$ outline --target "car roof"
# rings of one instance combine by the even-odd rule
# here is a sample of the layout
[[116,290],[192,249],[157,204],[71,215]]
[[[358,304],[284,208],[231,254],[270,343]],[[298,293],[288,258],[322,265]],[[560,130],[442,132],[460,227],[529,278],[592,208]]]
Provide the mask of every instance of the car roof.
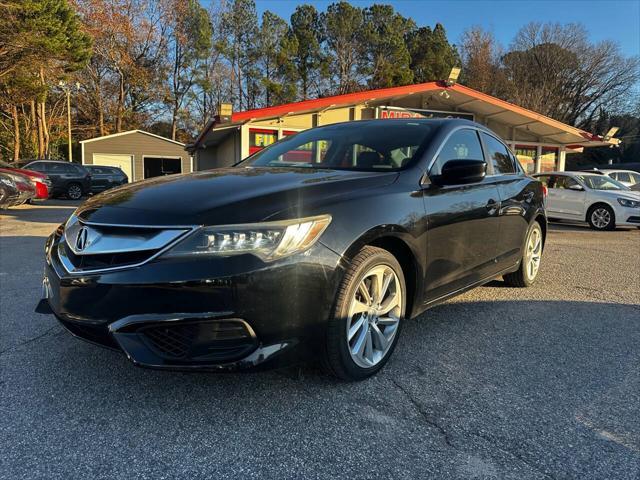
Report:
[[618,169],[597,169],[600,171],[606,173],[639,173],[632,170]]

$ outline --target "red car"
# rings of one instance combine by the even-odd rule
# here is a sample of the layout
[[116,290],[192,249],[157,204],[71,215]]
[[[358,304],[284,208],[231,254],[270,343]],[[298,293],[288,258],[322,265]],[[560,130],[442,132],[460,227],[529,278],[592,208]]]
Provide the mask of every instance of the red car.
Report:
[[34,187],[36,192],[34,199],[42,200],[49,198],[49,191],[51,186],[51,182],[48,177],[44,174],[31,170],[16,168],[5,162],[0,159],[0,172],[12,173],[16,173],[27,176],[30,180]]

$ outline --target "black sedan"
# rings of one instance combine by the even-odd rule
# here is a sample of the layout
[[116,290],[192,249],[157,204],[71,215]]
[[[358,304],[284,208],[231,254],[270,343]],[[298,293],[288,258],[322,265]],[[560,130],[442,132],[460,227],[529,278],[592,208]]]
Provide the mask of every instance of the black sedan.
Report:
[[77,337],[124,352],[136,365],[156,368],[222,370],[272,366],[307,359],[320,359],[329,371],[343,379],[356,380],[371,376],[387,362],[396,345],[404,320],[454,295],[502,276],[509,286],[527,287],[537,279],[546,232],[542,184],[526,175],[511,152],[495,134],[481,125],[463,120],[409,120],[361,121],[320,127],[287,137],[231,168],[157,178],[105,192],[84,203],[47,241],[42,310],[50,307],[65,327]]

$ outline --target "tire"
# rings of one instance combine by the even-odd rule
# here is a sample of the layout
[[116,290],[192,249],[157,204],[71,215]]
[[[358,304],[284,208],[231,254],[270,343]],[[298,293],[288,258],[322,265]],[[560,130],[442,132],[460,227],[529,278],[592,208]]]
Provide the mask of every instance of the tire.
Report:
[[[503,276],[504,281],[508,286],[520,288],[530,287],[535,283],[538,274],[542,256],[543,239],[542,226],[535,220],[529,228],[523,248],[523,253],[518,270]],[[538,264],[532,267],[532,263]],[[537,262],[534,260],[537,256]]]
[[592,229],[600,231],[606,231],[615,229],[615,215],[613,209],[607,205],[603,204],[596,204],[589,209],[587,216],[587,220]]
[[[338,289],[335,303],[328,324],[326,343],[325,367],[332,374],[343,380],[356,381],[365,379],[375,374],[384,366],[392,354],[399,337],[405,313],[406,303],[406,286],[402,269],[396,258],[387,251],[376,247],[366,246],[354,257]],[[384,289],[380,308],[377,308],[379,299],[377,293]],[[383,311],[393,305],[387,313]],[[369,306],[366,311],[360,310]]]
[[67,187],[66,191],[66,195],[68,199],[74,200],[78,200],[82,198],[82,194],[83,194],[81,185],[77,183],[70,183]]

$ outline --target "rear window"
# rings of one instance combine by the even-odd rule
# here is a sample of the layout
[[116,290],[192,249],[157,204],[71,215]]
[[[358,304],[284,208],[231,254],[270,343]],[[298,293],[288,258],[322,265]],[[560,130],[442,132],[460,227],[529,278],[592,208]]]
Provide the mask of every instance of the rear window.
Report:
[[493,168],[495,174],[508,174],[515,173],[515,166],[512,160],[512,158],[506,146],[492,136],[482,132],[481,134],[487,150],[488,155],[490,158]]

